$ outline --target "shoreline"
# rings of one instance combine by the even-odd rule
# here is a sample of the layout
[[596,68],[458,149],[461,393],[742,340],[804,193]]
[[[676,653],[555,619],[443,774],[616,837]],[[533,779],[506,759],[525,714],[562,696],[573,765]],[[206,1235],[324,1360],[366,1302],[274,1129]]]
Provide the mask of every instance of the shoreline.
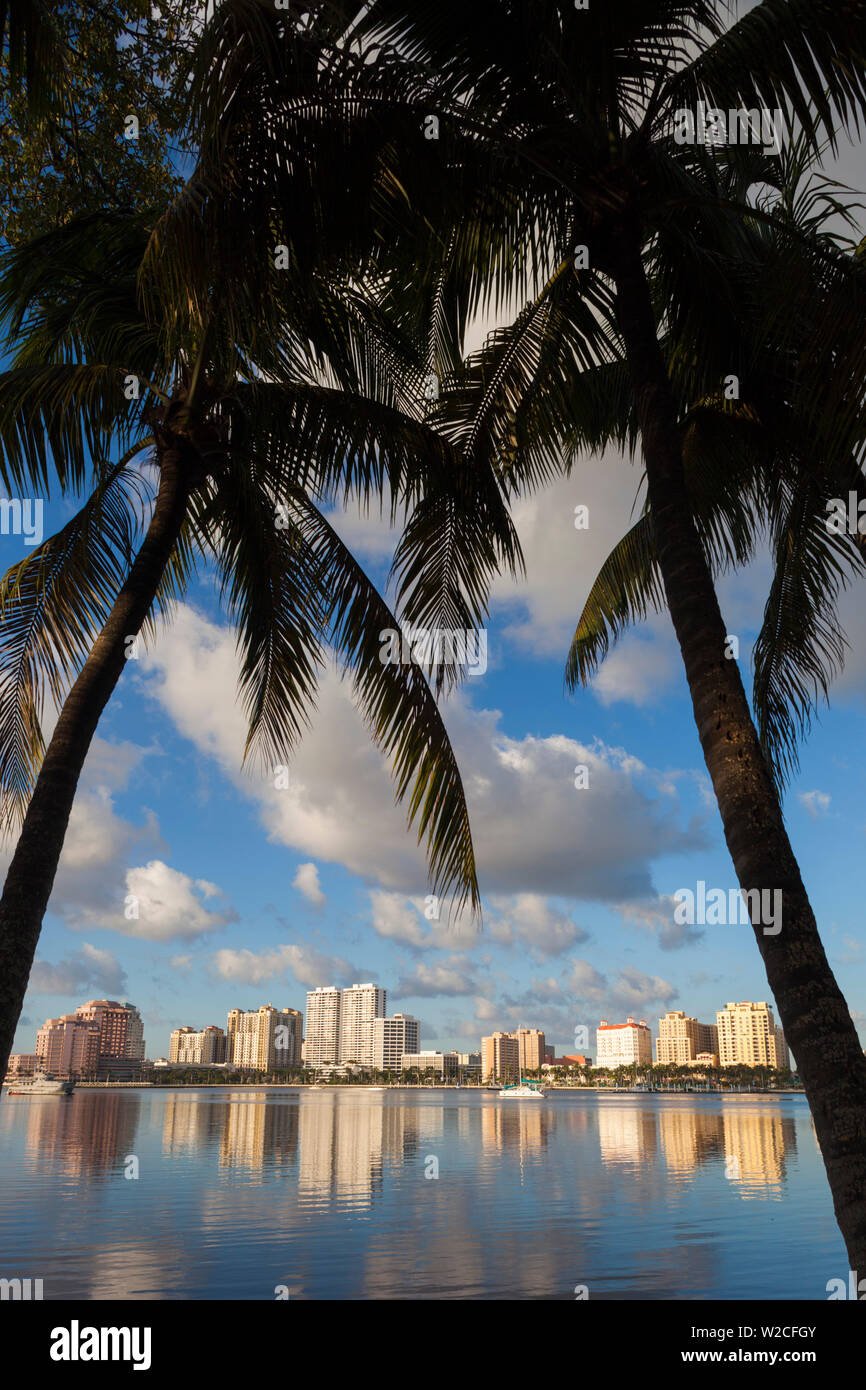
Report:
[[[77,1082],[74,1090],[141,1089],[156,1090],[213,1089],[254,1090],[287,1090],[308,1091],[316,1088],[313,1083],[297,1082],[177,1082],[165,1083],[143,1082]],[[619,1096],[643,1096],[657,1095],[693,1098],[697,1096],[762,1096],[805,1095],[803,1088],[778,1088],[763,1090],[716,1089],[695,1091],[668,1091],[664,1090],[642,1091],[601,1086],[563,1086],[543,1083],[545,1092],[552,1091],[582,1094],[607,1094]],[[317,1089],[365,1092],[374,1089],[379,1093],[394,1092],[454,1092],[458,1090],[499,1096],[499,1087],[431,1085],[386,1086],[374,1088],[359,1084],[343,1083],[325,1083]]]

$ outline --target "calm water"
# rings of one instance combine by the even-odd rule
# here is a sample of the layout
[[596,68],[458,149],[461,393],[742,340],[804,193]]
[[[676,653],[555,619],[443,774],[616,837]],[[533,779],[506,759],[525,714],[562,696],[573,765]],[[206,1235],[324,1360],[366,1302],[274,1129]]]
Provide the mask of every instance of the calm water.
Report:
[[[541,1102],[501,1101],[495,1094],[474,1093],[246,1090],[79,1091],[71,1098],[2,1098],[0,1113],[0,1277],[43,1278],[45,1299],[274,1299],[276,1285],[287,1285],[292,1299],[440,1298],[572,1300],[576,1285],[587,1285],[590,1298],[826,1298],[826,1280],[846,1276],[847,1266],[805,1100],[800,1097],[609,1095],[554,1093]],[[137,1157],[139,1177],[126,1178],[130,1156]]]

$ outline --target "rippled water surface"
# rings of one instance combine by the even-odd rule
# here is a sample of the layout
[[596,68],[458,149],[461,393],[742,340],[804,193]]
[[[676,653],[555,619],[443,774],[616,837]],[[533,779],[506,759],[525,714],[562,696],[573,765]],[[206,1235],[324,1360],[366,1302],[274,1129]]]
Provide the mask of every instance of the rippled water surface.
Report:
[[579,1284],[594,1298],[826,1298],[826,1281],[848,1273],[807,1105],[802,1097],[550,1094],[542,1101],[502,1101],[495,1093],[422,1091],[204,1089],[79,1091],[70,1098],[2,1098],[0,1119],[0,1277],[43,1278],[45,1299],[272,1299],[281,1284],[293,1299],[407,1298],[572,1299]]

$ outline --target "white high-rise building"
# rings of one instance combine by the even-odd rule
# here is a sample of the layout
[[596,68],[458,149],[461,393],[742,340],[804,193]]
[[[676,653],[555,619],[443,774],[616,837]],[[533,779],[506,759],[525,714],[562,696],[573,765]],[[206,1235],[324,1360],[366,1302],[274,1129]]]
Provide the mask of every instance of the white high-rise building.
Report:
[[370,1024],[371,1044],[371,1059],[369,1064],[377,1070],[400,1072],[403,1054],[417,1054],[420,1049],[420,1022],[412,1016],[399,1013],[391,1017],[375,1017]]
[[305,1065],[310,1067],[339,1064],[340,1059],[340,1035],[341,991],[335,987],[320,987],[307,992],[307,1014],[303,1056]]
[[[387,991],[372,982],[355,984],[343,989],[340,1003],[339,1062],[354,1062],[362,1066],[373,1066],[373,1021],[385,1017]],[[417,1049],[407,1048],[408,1052]]]
[[598,1067],[615,1069],[620,1066],[648,1064],[652,1062],[652,1048],[651,1031],[644,1020],[635,1021],[630,1015],[625,1024],[612,1025],[602,1019],[597,1030],[596,1063]]

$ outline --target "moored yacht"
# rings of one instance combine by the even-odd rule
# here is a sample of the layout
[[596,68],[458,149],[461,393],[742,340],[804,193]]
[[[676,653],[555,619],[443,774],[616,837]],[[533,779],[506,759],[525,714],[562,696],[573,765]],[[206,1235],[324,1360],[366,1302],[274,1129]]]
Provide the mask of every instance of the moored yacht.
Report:
[[68,1079],[57,1079],[48,1074],[39,1072],[33,1075],[17,1078],[9,1083],[8,1096],[27,1095],[41,1095],[58,1094],[71,1095],[75,1084],[74,1080]]

